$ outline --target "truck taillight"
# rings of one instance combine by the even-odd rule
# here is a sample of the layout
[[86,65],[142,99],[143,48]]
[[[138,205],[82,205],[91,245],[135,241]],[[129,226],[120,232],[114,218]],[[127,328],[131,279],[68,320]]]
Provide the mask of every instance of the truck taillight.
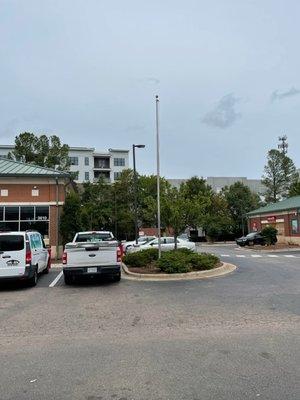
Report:
[[122,250],[122,246],[119,246],[117,250],[117,262],[121,262],[122,261],[122,257],[123,253]]
[[63,264],[67,264],[67,254],[65,251],[62,256],[62,262]]
[[32,255],[30,250],[27,250],[26,253],[26,258],[25,260],[26,264],[30,264],[32,260]]

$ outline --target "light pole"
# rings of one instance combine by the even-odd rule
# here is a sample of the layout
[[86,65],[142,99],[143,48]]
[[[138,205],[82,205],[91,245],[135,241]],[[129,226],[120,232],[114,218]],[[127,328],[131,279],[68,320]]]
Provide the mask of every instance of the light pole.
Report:
[[158,256],[160,259],[161,255],[161,225],[160,204],[160,162],[159,141],[159,98],[157,94],[156,96],[156,136],[157,158],[157,225],[158,247]]
[[135,241],[137,245],[138,243],[138,222],[137,203],[137,182],[136,163],[135,152],[135,148],[145,148],[145,145],[140,144],[138,145],[134,144],[132,145],[133,153],[133,159],[134,179],[134,208],[135,236]]

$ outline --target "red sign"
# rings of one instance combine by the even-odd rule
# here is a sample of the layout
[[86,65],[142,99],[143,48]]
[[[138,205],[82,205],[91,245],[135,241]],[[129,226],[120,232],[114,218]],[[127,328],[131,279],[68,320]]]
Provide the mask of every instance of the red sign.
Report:
[[271,217],[267,217],[267,221],[270,222],[276,222],[276,216],[269,216]]

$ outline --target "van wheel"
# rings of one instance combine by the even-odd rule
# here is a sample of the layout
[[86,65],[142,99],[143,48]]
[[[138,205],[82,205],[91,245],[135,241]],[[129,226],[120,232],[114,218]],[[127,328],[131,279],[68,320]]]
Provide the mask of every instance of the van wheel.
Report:
[[29,287],[33,287],[36,286],[38,278],[37,268],[35,268],[33,275],[27,282]]
[[50,267],[49,262],[46,267],[43,271],[43,274],[48,274],[50,269]]
[[71,276],[65,275],[64,276],[64,281],[66,285],[68,285],[72,284],[72,280]]

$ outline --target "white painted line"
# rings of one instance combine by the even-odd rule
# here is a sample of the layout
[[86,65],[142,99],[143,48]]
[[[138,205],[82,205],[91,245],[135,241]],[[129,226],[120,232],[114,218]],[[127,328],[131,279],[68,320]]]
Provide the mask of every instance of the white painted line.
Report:
[[257,255],[251,255],[251,257],[256,258],[261,258],[262,256],[263,255],[259,255],[255,254]]
[[272,258],[278,258],[278,255],[267,255],[267,257]]
[[58,281],[59,281],[63,274],[63,272],[62,270],[50,284],[49,287],[54,287]]
[[243,255],[236,255],[237,258],[245,258],[247,256]]
[[284,257],[289,258],[295,258],[295,256],[293,255],[284,255]]
[[224,254],[219,255],[222,257],[230,257],[230,255]]

